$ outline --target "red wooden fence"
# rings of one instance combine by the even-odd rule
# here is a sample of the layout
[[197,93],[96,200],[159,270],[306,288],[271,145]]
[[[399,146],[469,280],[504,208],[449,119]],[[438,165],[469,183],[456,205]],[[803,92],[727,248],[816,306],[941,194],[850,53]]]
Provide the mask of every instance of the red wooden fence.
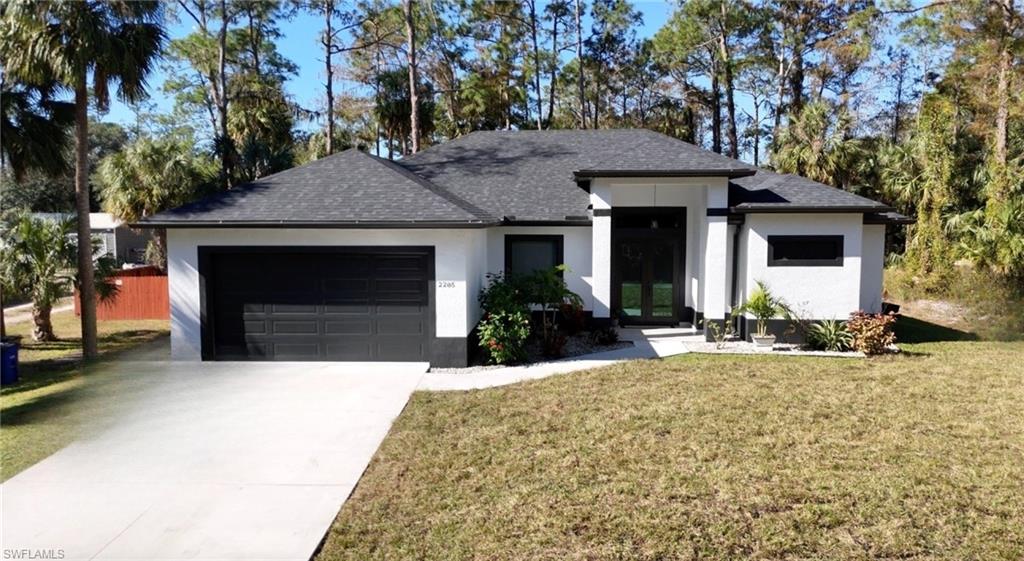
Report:
[[[169,319],[170,313],[168,290],[168,277],[155,268],[146,267],[119,271],[113,281],[118,287],[118,294],[111,300],[97,302],[97,320],[106,320]],[[80,303],[78,291],[75,292],[75,314],[80,315]]]

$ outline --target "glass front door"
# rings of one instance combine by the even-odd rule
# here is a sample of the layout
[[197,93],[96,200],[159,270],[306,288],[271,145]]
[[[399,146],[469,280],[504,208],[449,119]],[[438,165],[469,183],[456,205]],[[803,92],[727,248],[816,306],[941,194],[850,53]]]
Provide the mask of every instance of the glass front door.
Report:
[[672,239],[649,238],[645,239],[624,239],[617,243],[617,284],[618,307],[623,321],[629,323],[674,323],[678,321],[678,300],[679,242]]

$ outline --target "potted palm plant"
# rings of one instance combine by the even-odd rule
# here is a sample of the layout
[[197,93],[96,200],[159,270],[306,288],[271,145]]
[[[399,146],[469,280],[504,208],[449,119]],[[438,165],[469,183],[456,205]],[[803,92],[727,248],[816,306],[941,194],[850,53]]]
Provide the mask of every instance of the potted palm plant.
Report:
[[754,289],[743,304],[736,309],[737,313],[748,313],[756,318],[756,332],[750,335],[757,348],[772,349],[776,338],[774,334],[768,334],[767,329],[769,320],[779,317],[786,318],[790,316],[789,308],[783,300],[774,296],[762,281],[757,281]]

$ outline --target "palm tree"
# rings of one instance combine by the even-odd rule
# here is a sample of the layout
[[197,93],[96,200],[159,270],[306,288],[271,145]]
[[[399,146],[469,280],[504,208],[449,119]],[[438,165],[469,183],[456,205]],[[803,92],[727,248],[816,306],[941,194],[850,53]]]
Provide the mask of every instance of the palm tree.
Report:
[[[0,247],[0,282],[5,290],[29,295],[32,301],[33,337],[34,341],[51,341],[56,340],[51,321],[51,310],[57,300],[69,294],[71,287],[77,285],[75,270],[77,243],[73,235],[74,221],[37,218],[25,213],[16,217],[5,226]],[[113,271],[113,262],[108,258],[101,258],[96,277],[102,280],[98,289],[102,298],[110,298],[116,291],[116,286],[105,281]],[[82,244],[92,253],[93,243]]]
[[[0,171],[10,169],[16,181],[22,182],[29,171],[37,171],[49,176],[59,176],[68,171],[67,149],[70,143],[69,129],[74,119],[74,107],[71,103],[54,100],[57,84],[47,79],[42,85],[10,84],[1,70],[0,73]],[[6,338],[6,326],[3,310],[3,292],[0,288],[0,339]]]
[[[88,129],[89,81],[91,77],[93,101],[100,110],[105,110],[109,103],[111,85],[116,85],[118,97],[128,102],[140,101],[145,95],[146,78],[153,68],[166,36],[162,26],[163,6],[156,0],[12,0],[5,4],[0,19],[0,56],[10,77],[25,83],[41,83],[50,77],[74,92],[75,114],[75,183],[78,238],[90,238],[89,209]],[[81,314],[83,355],[88,359],[97,355],[97,344],[93,257],[87,244],[80,244],[78,251],[78,271],[83,284]]]
[[74,104],[67,102],[54,100],[57,86],[52,80],[39,86],[24,84],[12,84],[0,75],[0,167],[9,168],[17,181],[21,182],[29,171],[38,171],[52,177],[62,175],[69,170],[67,152],[70,142],[69,130],[74,120]]
[[799,114],[793,116],[789,125],[779,135],[772,158],[772,163],[778,172],[796,174],[823,183],[848,190],[852,190],[849,171],[858,159],[861,148],[858,141],[846,137],[844,131],[847,127],[842,122],[850,117],[840,114],[837,118],[825,103],[819,102],[806,105]]
[[[132,223],[163,210],[181,205],[193,199],[201,187],[214,181],[217,176],[217,164],[210,159],[196,154],[182,143],[172,141],[143,139],[136,142],[119,152],[109,155],[100,162],[97,172],[101,198],[104,210],[126,222]],[[166,266],[165,230],[159,229],[146,252],[148,260],[162,269]]]

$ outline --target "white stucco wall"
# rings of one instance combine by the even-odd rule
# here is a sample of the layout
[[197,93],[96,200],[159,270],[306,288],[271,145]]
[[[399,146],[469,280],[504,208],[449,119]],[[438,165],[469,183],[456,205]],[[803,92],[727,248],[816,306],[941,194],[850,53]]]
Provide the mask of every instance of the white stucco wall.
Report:
[[559,235],[563,237],[563,258],[569,270],[564,276],[568,288],[582,297],[585,310],[593,310],[592,267],[592,249],[591,228],[584,226],[551,227],[514,226],[487,229],[487,266],[485,272],[495,273],[504,271],[505,261],[505,235]]
[[197,247],[202,246],[433,246],[435,250],[435,304],[436,316],[435,333],[437,337],[465,337],[476,324],[480,314],[476,303],[483,272],[480,267],[486,251],[486,232],[481,229],[401,229],[379,230],[333,229],[168,229],[168,270],[171,307],[171,349],[173,359],[198,360],[201,356],[200,301]]
[[[861,308],[861,284],[863,229],[862,214],[748,214],[746,222],[747,254],[742,294],[748,294],[758,280],[764,281],[775,295],[784,299],[798,314],[807,319],[846,319],[848,315]],[[768,251],[767,239],[768,235],[842,235],[844,239],[844,257],[842,266],[809,267],[767,267]]]
[[885,225],[875,224],[863,225],[860,301],[860,308],[865,311],[873,313],[881,312],[882,304],[885,234]]

